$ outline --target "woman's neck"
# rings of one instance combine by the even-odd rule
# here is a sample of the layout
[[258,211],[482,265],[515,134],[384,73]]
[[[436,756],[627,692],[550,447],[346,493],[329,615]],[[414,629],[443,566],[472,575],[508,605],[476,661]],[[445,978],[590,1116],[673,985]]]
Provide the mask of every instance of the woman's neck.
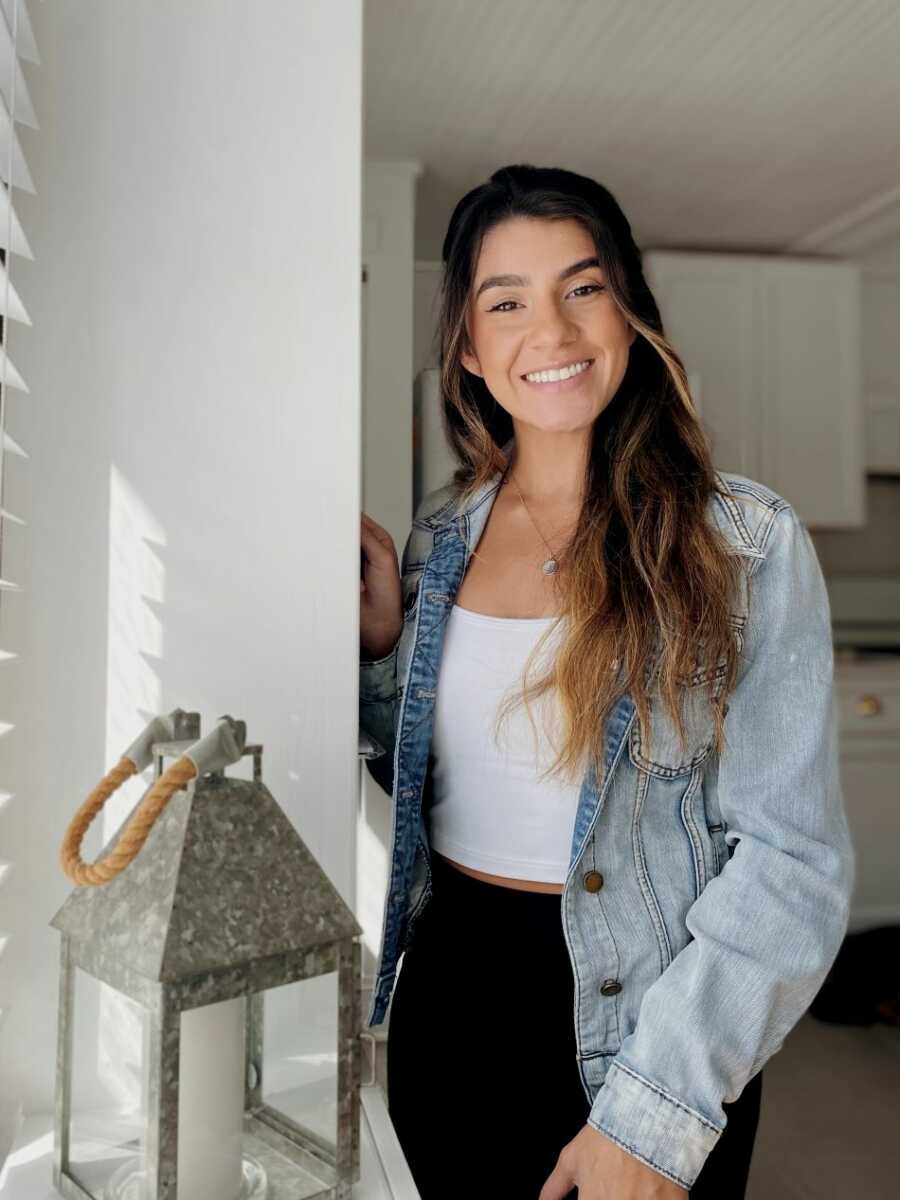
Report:
[[537,509],[579,509],[584,497],[584,479],[587,463],[586,445],[583,440],[547,438],[537,440],[517,437],[506,474],[506,480],[516,497],[521,492],[526,504]]

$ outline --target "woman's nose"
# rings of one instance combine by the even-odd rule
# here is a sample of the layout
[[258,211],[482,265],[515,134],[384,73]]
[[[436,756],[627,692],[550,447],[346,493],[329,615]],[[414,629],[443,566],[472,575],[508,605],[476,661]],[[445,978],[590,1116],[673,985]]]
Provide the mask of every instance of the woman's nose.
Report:
[[564,312],[554,305],[549,305],[535,312],[533,324],[533,336],[535,349],[540,349],[555,345],[562,345],[572,341],[579,335],[577,327]]

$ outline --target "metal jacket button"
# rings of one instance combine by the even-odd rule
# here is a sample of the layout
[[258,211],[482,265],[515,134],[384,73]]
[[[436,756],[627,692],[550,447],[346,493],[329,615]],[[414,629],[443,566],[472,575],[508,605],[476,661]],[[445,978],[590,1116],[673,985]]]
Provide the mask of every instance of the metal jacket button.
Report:
[[583,877],[583,885],[585,890],[589,892],[597,892],[602,888],[604,880],[602,874],[594,869],[586,873]]
[[614,995],[622,990],[622,986],[617,980],[606,980],[601,986],[600,990],[603,995]]

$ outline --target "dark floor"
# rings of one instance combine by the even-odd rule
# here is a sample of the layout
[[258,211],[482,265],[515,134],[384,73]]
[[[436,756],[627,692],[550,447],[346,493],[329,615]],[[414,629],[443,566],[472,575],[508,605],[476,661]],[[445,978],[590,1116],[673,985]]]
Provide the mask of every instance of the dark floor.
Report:
[[781,1050],[765,1064],[761,1115],[746,1200],[896,1200],[900,1197],[900,1028],[882,1024],[865,1027],[824,1024],[807,1013],[789,1034]]

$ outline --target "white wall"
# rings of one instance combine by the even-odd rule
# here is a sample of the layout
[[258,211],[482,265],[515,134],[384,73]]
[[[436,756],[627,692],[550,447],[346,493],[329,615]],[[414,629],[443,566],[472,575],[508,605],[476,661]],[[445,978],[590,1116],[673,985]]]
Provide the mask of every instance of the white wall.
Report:
[[392,534],[399,553],[409,532],[412,513],[411,469],[412,455],[412,400],[414,311],[413,260],[416,179],[421,169],[419,163],[400,161],[365,161],[363,199],[364,210],[363,257],[367,278],[364,291],[365,313],[363,437],[364,509]]
[[[363,261],[366,273],[363,295],[363,510],[391,533],[399,557],[409,533],[412,516],[412,398],[414,309],[413,266],[416,180],[422,167],[414,161],[365,160],[363,180]],[[364,930],[362,962],[364,1013],[368,1006],[383,925],[389,877],[392,819],[391,800],[363,768],[358,833],[357,916]]]
[[[21,134],[39,194],[18,201],[36,261],[15,264],[15,281],[35,324],[12,332],[12,357],[29,382],[30,395],[10,401],[8,428],[32,457],[7,477],[6,504],[30,522],[7,546],[9,570],[27,589],[4,602],[5,644],[21,654],[3,676],[17,728],[2,747],[2,785],[18,793],[2,817],[2,856],[13,860],[0,927],[13,936],[1,966],[0,994],[12,1008],[0,1042],[3,1091],[22,1093],[29,1113],[52,1107],[58,936],[47,924],[70,889],[56,860],[71,814],[150,716],[180,706],[201,711],[205,731],[224,712],[248,720],[248,740],[264,743],[264,779],[347,901],[352,904],[357,799],[358,557],[360,487],[361,0],[270,0],[258,7],[231,0],[49,2],[30,6],[43,65],[26,69],[42,129]],[[146,786],[133,780],[86,839],[83,855],[91,859]]]

